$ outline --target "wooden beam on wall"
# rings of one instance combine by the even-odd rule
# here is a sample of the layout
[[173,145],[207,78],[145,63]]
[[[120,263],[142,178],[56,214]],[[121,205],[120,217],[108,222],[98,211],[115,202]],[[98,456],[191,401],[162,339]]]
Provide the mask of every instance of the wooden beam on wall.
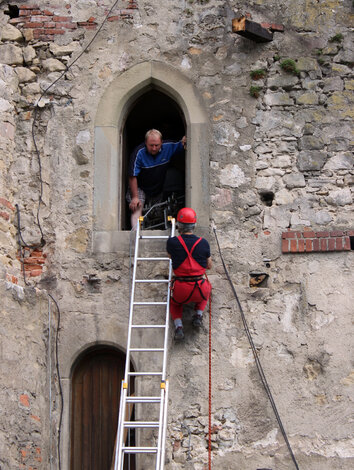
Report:
[[269,42],[273,40],[273,34],[267,29],[261,26],[260,24],[250,20],[243,16],[244,17],[238,18],[234,18],[232,21],[232,31],[255,42]]

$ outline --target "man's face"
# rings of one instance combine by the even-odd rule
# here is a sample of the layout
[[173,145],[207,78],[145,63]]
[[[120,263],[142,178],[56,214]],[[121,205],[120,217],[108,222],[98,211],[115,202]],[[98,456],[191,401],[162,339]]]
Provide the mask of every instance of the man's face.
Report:
[[162,144],[160,137],[152,134],[147,139],[145,144],[147,149],[150,154],[154,156],[157,155],[161,148]]

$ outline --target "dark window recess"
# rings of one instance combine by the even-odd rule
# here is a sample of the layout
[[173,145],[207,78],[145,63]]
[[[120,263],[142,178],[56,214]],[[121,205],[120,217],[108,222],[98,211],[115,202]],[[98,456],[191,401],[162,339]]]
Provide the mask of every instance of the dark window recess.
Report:
[[4,11],[5,14],[10,16],[10,19],[17,18],[19,17],[19,10],[18,6],[14,5],[8,5],[8,8],[10,8],[6,11]]
[[350,249],[353,250],[354,250],[354,236],[350,236]]
[[[132,104],[123,131],[123,147],[124,151],[123,168],[123,190],[124,197],[128,186],[128,179],[129,157],[135,147],[144,141],[145,133],[152,128],[158,129],[162,134],[164,140],[179,141],[186,133],[186,125],[182,110],[173,99],[156,89],[151,89],[141,96]],[[143,228],[154,229],[165,229],[165,214],[176,216],[179,208],[183,207],[185,198],[185,157],[184,153],[177,155],[171,160],[164,183],[162,199],[166,204],[151,209],[151,204],[146,203],[143,211],[143,215],[149,212],[144,222]],[[122,226],[124,230],[130,229],[130,211],[125,199],[122,203]]]
[[274,193],[269,191],[268,192],[264,192],[260,193],[261,200],[265,205],[271,207],[274,199]]

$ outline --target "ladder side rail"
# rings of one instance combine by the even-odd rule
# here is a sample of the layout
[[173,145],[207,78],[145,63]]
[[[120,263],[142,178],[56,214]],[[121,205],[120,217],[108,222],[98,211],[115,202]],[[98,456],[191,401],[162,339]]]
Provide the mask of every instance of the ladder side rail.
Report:
[[132,286],[130,300],[129,316],[128,333],[127,345],[126,358],[124,381],[127,383],[128,378],[128,373],[130,369],[130,355],[131,333],[131,328],[133,317],[134,300],[135,292],[135,282],[136,278],[137,262],[139,247],[140,223],[138,219],[136,229],[136,234],[135,247],[133,269],[132,282]]
[[131,328],[133,318],[133,314],[135,289],[135,281],[136,275],[139,244],[140,223],[139,220],[137,221],[136,232],[135,247],[133,268],[132,281],[132,287],[131,291],[129,312],[128,329],[128,333],[126,353],[126,360],[125,367],[124,380],[122,384],[121,404],[121,408],[119,412],[119,428],[118,455],[118,465],[116,470],[122,470],[124,463],[124,453],[122,449],[124,444],[123,442],[124,430],[124,420],[126,404],[127,391],[129,374],[130,370],[130,355],[131,333],[132,329]]
[[168,398],[169,390],[169,382],[170,381],[166,380],[165,389],[164,409],[163,416],[163,423],[161,444],[160,459],[160,466],[159,470],[163,470],[164,466],[165,454],[166,439],[167,421]]
[[124,382],[122,379],[121,390],[120,405],[119,412],[119,416],[117,436],[116,451],[115,463],[114,470],[121,470],[123,462],[124,457],[122,451],[123,444],[124,428],[123,426],[125,410],[125,396],[126,390],[124,387]]
[[[172,276],[172,259],[170,259],[169,264],[169,278],[168,276],[169,282],[167,292],[167,299],[166,312],[165,323],[166,325],[164,339],[164,348],[165,350],[163,355],[162,380],[163,381],[167,380],[166,379],[167,355],[168,340],[169,330],[170,306],[170,295],[171,293],[170,288],[170,284]],[[172,218],[171,237],[175,236],[175,220],[176,219]]]
[[164,449],[164,441],[166,434],[167,414],[168,400],[167,402],[168,397],[167,393],[168,381],[165,383],[161,383],[161,400],[159,418],[159,424],[158,443],[157,447],[158,449],[157,453],[156,466],[156,470],[160,470],[163,469],[163,462],[162,458]]
[[155,465],[155,470],[160,470],[161,445],[161,441],[163,432],[162,425],[163,427],[163,417],[165,393],[165,383],[161,382],[161,397],[159,415],[159,426],[158,430],[157,449],[157,455]]
[[[172,261],[170,258],[169,265],[169,274],[168,276],[169,282],[167,290],[167,300],[165,322],[166,327],[164,337],[164,343],[163,364],[162,368],[161,391],[161,395],[160,412],[159,421],[158,444],[158,450],[156,462],[156,470],[160,470],[163,466],[162,455],[162,450],[164,446],[164,441],[166,433],[165,427],[166,425],[167,406],[168,404],[166,400],[166,379],[167,357],[169,326],[170,308],[169,310],[170,298],[170,285],[172,274]],[[173,217],[172,221],[171,232],[171,236],[175,236],[175,220]]]

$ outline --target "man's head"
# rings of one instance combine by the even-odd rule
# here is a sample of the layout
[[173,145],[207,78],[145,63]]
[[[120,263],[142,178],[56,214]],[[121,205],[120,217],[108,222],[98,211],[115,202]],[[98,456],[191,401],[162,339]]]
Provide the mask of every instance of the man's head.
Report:
[[197,220],[196,213],[192,208],[189,208],[185,207],[178,212],[177,217],[177,227],[179,232],[182,233],[193,233],[195,226]]
[[147,150],[150,154],[154,156],[158,154],[161,148],[162,144],[162,136],[161,132],[155,129],[148,130],[145,136],[145,143]]

